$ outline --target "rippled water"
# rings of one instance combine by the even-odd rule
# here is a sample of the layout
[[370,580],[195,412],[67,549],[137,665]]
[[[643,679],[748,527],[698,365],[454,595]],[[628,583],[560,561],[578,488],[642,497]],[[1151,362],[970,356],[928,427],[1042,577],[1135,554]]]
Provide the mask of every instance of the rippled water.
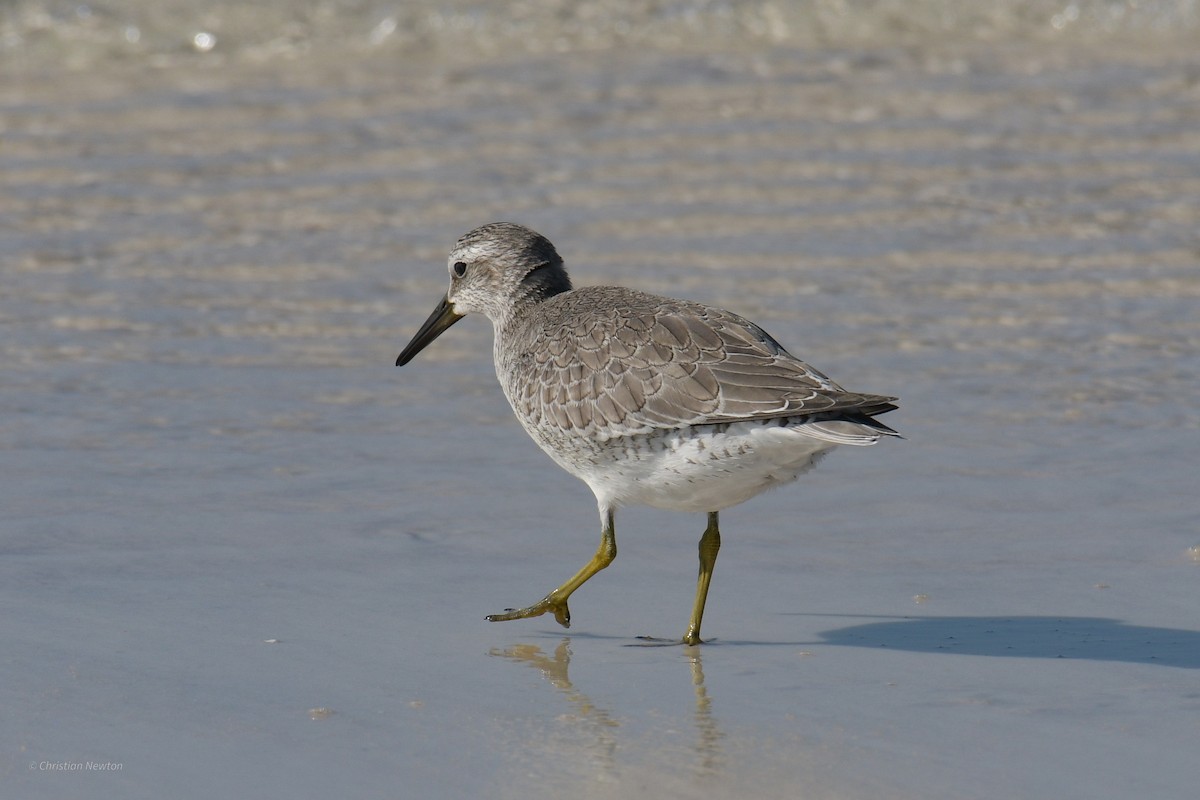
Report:
[[[1134,796],[1187,797],[1196,705],[1195,449],[1200,428],[1200,62],[1195,2],[880,3],[411,3],[241,4],[9,2],[0,7],[0,574],[3,706],[11,738],[0,771],[23,797],[284,792],[549,795],[692,796],[719,789],[766,797],[801,782],[817,797]],[[590,493],[544,458],[517,427],[491,375],[489,326],[468,319],[400,372],[390,364],[444,289],[447,247],[466,229],[497,218],[526,222],[554,240],[578,284],[617,283],[721,304],[757,320],[784,344],[849,387],[902,397],[891,422],[909,438],[834,457],[801,483],[730,512],[705,627],[721,641],[702,652],[625,646],[638,634],[682,633],[702,520],[630,509],[618,523],[621,557],[574,598],[571,635],[543,620],[488,626],[483,614],[530,601],[579,567],[599,533]],[[87,759],[124,765],[100,776],[37,766]]]

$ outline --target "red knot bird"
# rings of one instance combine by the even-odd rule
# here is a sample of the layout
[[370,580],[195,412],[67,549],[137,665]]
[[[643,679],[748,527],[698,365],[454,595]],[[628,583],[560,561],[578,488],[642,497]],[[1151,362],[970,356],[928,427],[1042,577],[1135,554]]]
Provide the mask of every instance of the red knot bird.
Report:
[[707,526],[699,542],[699,579],[684,644],[699,645],[702,615],[720,543],[718,512],[797,478],[837,445],[866,446],[896,432],[873,418],[896,408],[893,397],[847,391],[790,353],[756,324],[723,309],[619,287],[597,286],[573,289],[559,253],[547,238],[519,224],[497,222],[476,228],[459,239],[448,258],[450,285],[445,296],[396,360],[400,367],[466,314],[480,312],[493,323],[495,372],[519,422],[543,450],[565,470],[587,483],[596,497],[602,524],[602,542],[591,560],[570,579],[530,606],[487,616],[495,622],[552,614],[563,627],[570,627],[570,594],[616,558],[614,511],[624,505],[645,505],[669,510],[707,513]]

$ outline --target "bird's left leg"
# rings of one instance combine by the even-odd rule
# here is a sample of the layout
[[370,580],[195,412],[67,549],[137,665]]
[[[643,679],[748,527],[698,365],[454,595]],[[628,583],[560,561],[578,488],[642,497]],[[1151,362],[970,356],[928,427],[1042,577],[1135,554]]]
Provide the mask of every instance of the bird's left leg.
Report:
[[535,617],[549,612],[553,613],[558,623],[564,627],[570,627],[570,612],[568,606],[568,599],[572,593],[595,574],[609,565],[615,558],[617,552],[614,525],[614,512],[610,507],[602,510],[603,523],[602,540],[592,559],[570,579],[533,605],[519,609],[508,609],[503,613],[489,615],[485,618],[490,621],[505,621]]

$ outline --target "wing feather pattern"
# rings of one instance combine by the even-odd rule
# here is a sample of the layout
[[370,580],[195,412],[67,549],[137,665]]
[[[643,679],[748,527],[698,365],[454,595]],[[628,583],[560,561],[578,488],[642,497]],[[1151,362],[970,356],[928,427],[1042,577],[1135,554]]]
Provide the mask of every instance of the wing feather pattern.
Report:
[[554,424],[562,430],[605,440],[682,426],[803,417],[809,434],[840,444],[865,444],[892,430],[870,418],[895,408],[892,397],[845,391],[832,380],[789,353],[757,325],[733,313],[711,307],[614,287],[589,287],[557,295],[544,301],[543,313],[536,315],[536,329],[519,332],[519,338],[530,343],[528,350],[519,354],[519,378],[506,387],[512,401],[533,425]]

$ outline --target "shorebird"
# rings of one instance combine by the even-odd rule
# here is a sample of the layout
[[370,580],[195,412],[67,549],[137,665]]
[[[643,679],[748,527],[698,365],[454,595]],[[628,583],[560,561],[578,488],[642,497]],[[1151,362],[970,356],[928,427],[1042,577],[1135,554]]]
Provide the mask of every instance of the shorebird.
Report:
[[447,293],[396,360],[401,367],[467,313],[483,313],[494,326],[494,369],[505,394],[523,428],[557,464],[589,485],[596,498],[602,523],[602,541],[590,561],[575,575],[532,605],[487,616],[490,621],[508,621],[552,613],[561,626],[570,627],[570,594],[616,558],[614,515],[621,506],[636,505],[707,514],[707,525],[699,542],[699,574],[693,608],[683,644],[699,645],[703,611],[720,544],[718,513],[772,488],[793,481],[837,445],[866,446],[898,433],[873,418],[896,408],[894,397],[850,392],[788,352],[759,326],[725,309],[619,287],[596,286],[574,289],[555,246],[542,235],[515,223],[492,223],[476,228],[458,239],[448,259],[450,283]]

